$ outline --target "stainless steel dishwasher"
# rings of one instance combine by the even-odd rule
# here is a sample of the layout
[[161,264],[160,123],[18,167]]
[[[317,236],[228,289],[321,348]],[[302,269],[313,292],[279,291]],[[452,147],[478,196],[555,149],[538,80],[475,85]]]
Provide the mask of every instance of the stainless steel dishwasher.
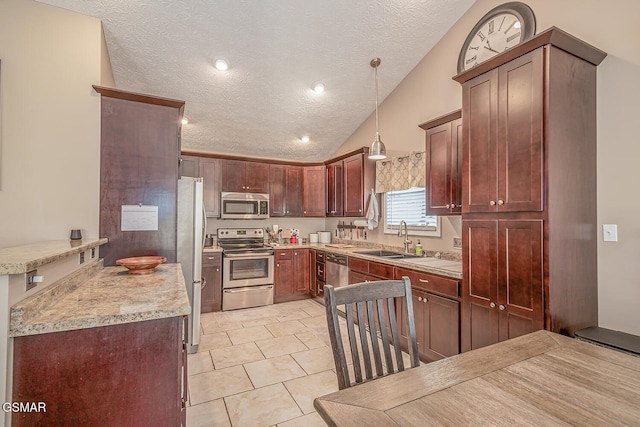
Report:
[[334,253],[326,253],[326,265],[325,282],[327,285],[331,285],[335,288],[348,285],[348,256]]

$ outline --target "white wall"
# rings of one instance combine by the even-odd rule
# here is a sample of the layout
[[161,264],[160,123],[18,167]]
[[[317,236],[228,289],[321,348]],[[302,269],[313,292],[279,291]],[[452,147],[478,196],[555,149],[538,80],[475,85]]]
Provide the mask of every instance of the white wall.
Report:
[[102,29],[100,20],[29,0],[1,0],[0,5],[0,46],[1,76],[0,97],[2,117],[0,172],[0,248],[20,245],[43,240],[67,239],[71,228],[80,228],[85,236],[98,236],[99,199],[100,97],[92,91],[92,85],[114,80],[107,70],[101,70],[101,58],[107,53],[102,47]]
[[[640,277],[634,269],[640,257],[640,201],[637,196],[637,184],[640,180],[640,144],[633,128],[640,111],[640,87],[638,80],[640,73],[640,27],[637,20],[640,15],[640,2],[633,0],[560,0],[526,0],[536,15],[538,32],[554,25],[607,52],[608,56],[598,68],[598,165],[597,169],[599,244],[598,248],[599,318],[600,326],[640,335]],[[470,30],[485,13],[505,1],[499,0],[478,0],[380,106],[380,131],[387,148],[393,151],[413,151],[423,149],[424,134],[416,125],[461,107],[461,87],[450,79],[456,74],[457,57],[461,46]],[[336,154],[341,154],[371,143],[376,130],[372,116],[349,138]],[[602,242],[602,223],[618,223],[619,243]],[[384,57],[380,70],[380,85],[384,84]]]

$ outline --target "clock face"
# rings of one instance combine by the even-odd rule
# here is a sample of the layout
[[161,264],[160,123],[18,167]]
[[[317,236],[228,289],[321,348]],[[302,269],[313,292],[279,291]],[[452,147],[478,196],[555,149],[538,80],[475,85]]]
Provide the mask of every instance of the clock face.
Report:
[[530,7],[523,3],[517,2],[509,2],[494,8],[479,20],[468,35],[463,45],[458,58],[458,73],[463,72],[509,49],[530,38],[535,32],[535,17]]
[[485,23],[475,34],[468,46],[464,58],[464,71],[482,62],[519,44],[522,38],[523,33],[521,30],[522,24],[517,16],[509,13],[503,13],[494,17]]

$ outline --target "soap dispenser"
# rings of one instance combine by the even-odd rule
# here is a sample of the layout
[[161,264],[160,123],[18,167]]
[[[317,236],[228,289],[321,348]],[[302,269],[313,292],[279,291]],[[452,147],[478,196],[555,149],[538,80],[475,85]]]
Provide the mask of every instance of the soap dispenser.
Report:
[[419,239],[415,247],[415,254],[420,256],[423,255],[423,251],[422,246],[420,242],[420,240]]

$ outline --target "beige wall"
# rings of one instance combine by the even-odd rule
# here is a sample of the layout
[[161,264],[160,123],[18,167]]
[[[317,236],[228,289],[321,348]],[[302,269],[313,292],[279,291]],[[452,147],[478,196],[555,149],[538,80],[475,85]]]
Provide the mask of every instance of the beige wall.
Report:
[[92,85],[101,83],[101,73],[105,76],[105,82],[114,81],[107,71],[101,69],[101,58],[107,51],[102,49],[102,29],[100,20],[29,0],[1,0],[0,5],[0,57],[2,70],[0,99],[2,104],[2,154],[0,168],[0,248],[20,245],[42,240],[67,239],[71,228],[81,228],[85,236],[98,236],[99,196],[100,97],[92,91]]
[[[640,180],[640,144],[636,135],[629,132],[628,124],[636,121],[639,112],[640,86],[637,81],[640,74],[640,27],[636,24],[640,11],[640,3],[635,0],[612,0],[604,2],[599,0],[526,0],[536,15],[538,32],[554,25],[607,52],[608,56],[598,68],[598,218],[599,320],[600,326],[640,335],[640,277],[634,269],[640,258],[640,207],[637,185]],[[393,151],[410,151],[423,149],[423,133],[416,125],[461,107],[461,88],[450,79],[456,72],[457,57],[461,46],[470,29],[489,10],[504,1],[500,0],[478,0],[382,104],[380,110],[380,132],[387,147]],[[349,138],[336,154],[341,154],[370,143],[375,133],[374,123],[371,117]],[[618,224],[619,243],[602,242],[602,223]],[[380,71],[380,84],[384,85],[384,57]],[[441,244],[446,247],[451,236],[446,233]]]

